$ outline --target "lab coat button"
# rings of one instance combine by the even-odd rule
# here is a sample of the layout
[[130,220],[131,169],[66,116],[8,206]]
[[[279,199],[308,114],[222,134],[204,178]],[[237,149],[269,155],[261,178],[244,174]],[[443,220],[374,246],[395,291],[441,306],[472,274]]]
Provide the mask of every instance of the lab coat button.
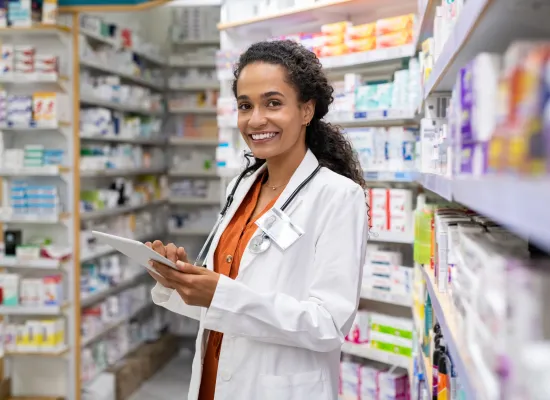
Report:
[[222,371],[221,376],[224,381],[229,381],[231,378],[231,374],[227,371]]
[[226,261],[227,263],[231,263],[233,260],[233,256],[231,255],[227,255],[226,257]]

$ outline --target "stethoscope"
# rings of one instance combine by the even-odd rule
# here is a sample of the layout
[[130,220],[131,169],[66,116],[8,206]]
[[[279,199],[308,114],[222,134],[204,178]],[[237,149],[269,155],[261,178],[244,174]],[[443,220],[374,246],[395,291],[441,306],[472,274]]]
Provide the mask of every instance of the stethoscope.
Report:
[[[246,169],[245,171],[241,173],[227,198],[223,208],[220,213],[217,221],[210,233],[197,258],[194,264],[196,266],[203,266],[214,237],[229,208],[233,202],[236,191],[243,178],[249,173]],[[255,236],[249,243],[248,248],[253,254],[259,254],[268,250],[271,245],[271,239],[264,231],[260,234]],[[293,192],[281,207],[280,210],[284,212],[299,193],[322,168],[319,164],[314,171],[303,181],[300,184]],[[266,228],[269,229],[275,221],[275,217],[266,221]]]

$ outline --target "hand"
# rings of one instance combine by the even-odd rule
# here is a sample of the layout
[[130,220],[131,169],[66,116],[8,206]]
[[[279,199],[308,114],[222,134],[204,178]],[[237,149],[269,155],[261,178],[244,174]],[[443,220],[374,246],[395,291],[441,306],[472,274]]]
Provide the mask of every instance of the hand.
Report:
[[[144,244],[148,247],[151,248],[161,255],[167,258],[173,262],[182,261],[186,263],[188,262],[188,257],[186,252],[183,247],[177,247],[175,244],[171,243],[165,246],[161,241],[157,240],[152,243],[148,242]],[[148,270],[149,274],[159,283],[163,286],[169,289],[175,289],[164,277],[154,273]],[[154,269],[158,271],[160,263],[151,261],[151,265]]]
[[182,261],[177,261],[177,265],[179,272],[167,266],[159,264],[154,267],[165,278],[169,285],[177,291],[186,304],[193,306],[209,307],[215,294],[220,275],[203,267],[197,267]]

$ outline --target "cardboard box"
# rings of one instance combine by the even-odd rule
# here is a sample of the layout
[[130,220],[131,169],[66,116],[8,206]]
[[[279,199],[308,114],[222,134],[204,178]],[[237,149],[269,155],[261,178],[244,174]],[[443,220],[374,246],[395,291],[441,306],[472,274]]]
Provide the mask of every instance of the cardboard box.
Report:
[[112,373],[115,377],[116,385],[116,400],[124,400],[130,397],[141,385],[145,379],[143,378],[141,360],[137,359],[127,358],[119,365],[109,368],[108,372]]

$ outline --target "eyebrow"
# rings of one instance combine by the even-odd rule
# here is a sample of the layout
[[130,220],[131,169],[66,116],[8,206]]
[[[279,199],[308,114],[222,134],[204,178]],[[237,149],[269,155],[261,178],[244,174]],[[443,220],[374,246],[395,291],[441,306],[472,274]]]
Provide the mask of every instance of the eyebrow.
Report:
[[[282,93],[275,91],[268,91],[270,92],[266,92],[261,95],[262,98],[266,98],[279,95],[277,96],[285,97]],[[237,97],[237,100],[250,100],[250,97],[246,95],[241,95]]]

